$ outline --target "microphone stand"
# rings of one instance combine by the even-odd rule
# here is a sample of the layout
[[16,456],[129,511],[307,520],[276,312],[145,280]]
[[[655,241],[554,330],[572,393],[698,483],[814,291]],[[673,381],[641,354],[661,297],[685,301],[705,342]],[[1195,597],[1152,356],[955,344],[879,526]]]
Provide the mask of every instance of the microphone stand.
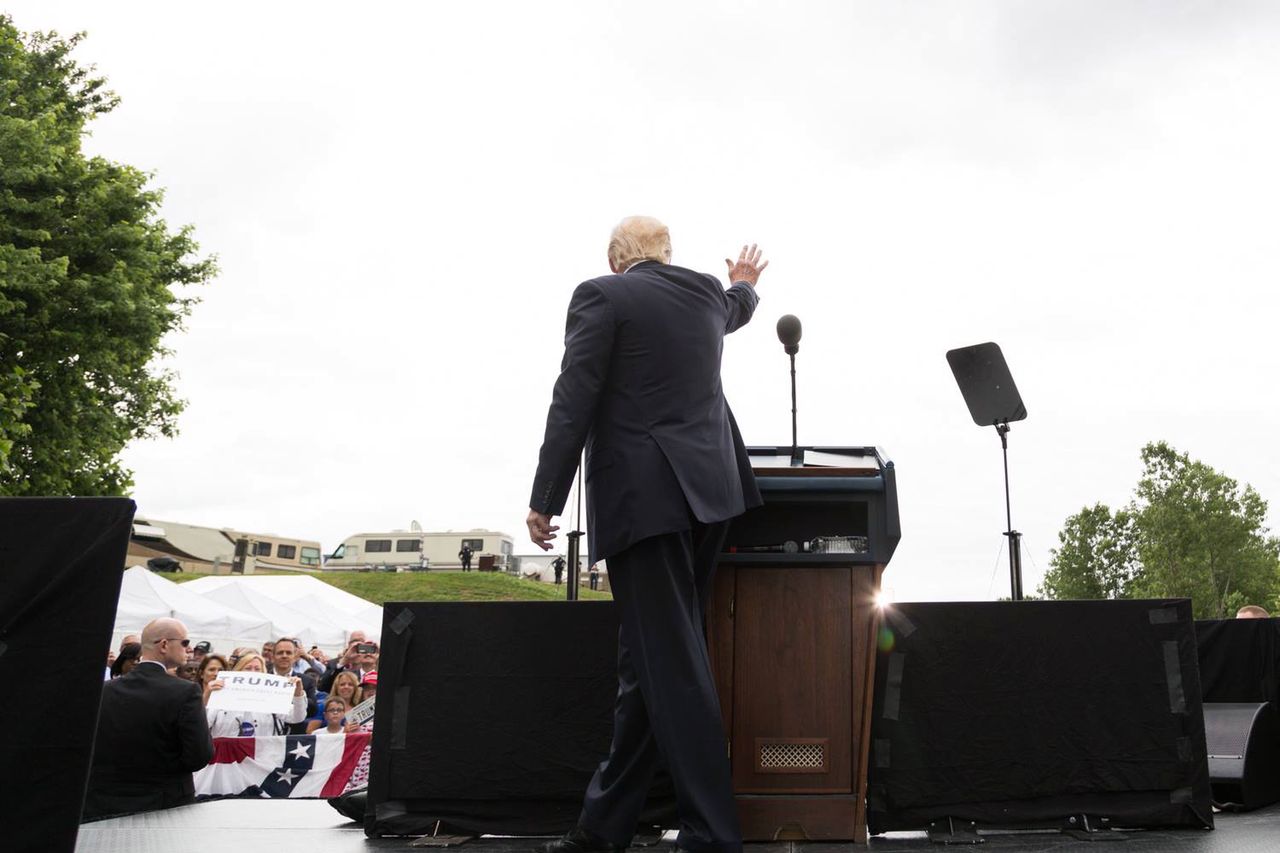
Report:
[[796,358],[796,349],[787,346],[790,362],[791,396],[792,406],[791,410],[792,432],[792,444],[791,463],[792,467],[803,467],[803,455],[798,448],[797,425]]
[[580,558],[580,540],[584,533],[580,528],[581,524],[582,496],[582,473],[583,461],[581,458],[578,470],[576,522],[573,529],[566,534],[568,541],[568,559],[569,563],[567,575],[566,594],[566,601],[575,601],[579,600]]
[[1021,533],[1012,529],[1007,446],[1007,435],[1010,430],[1007,419],[997,424],[997,431],[1001,440],[1004,465],[1004,475],[1006,495],[1006,513],[1008,530],[1004,533],[1009,539],[1009,546],[1011,598],[1014,602],[1023,600],[1020,542]]

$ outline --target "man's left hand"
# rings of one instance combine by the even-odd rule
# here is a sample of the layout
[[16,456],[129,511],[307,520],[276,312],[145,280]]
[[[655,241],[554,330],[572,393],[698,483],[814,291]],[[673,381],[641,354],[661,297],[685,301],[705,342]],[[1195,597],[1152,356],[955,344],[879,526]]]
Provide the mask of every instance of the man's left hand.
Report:
[[768,260],[761,262],[762,254],[755,243],[748,246],[744,245],[740,253],[739,260],[735,263],[729,259],[725,260],[728,270],[729,279],[731,284],[741,281],[749,284],[752,288],[756,287],[760,275],[768,265]]
[[530,509],[526,522],[529,530],[531,541],[545,551],[551,550],[552,546],[551,542],[556,538],[555,533],[560,528],[551,524],[551,516],[534,510]]

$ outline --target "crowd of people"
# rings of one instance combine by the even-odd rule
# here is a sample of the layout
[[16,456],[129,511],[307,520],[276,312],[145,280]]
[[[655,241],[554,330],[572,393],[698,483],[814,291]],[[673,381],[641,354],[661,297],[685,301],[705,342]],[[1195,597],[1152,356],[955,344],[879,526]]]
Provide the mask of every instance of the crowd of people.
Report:
[[[347,715],[376,695],[379,648],[362,630],[351,631],[346,649],[332,658],[315,645],[306,650],[297,638],[282,637],[261,647],[238,647],[223,655],[207,641],[192,642],[182,621],[165,617],[149,623],[140,634],[123,636],[119,649],[108,653],[95,753],[84,817],[88,819],[184,804],[194,800],[192,774],[207,765],[213,758],[213,739],[298,734],[330,735],[372,730],[373,716],[348,722]],[[267,713],[208,707],[212,696],[223,688],[221,672],[254,672],[285,676],[293,687],[292,703],[287,713]],[[366,747],[347,787],[351,789],[367,785],[370,751]]]

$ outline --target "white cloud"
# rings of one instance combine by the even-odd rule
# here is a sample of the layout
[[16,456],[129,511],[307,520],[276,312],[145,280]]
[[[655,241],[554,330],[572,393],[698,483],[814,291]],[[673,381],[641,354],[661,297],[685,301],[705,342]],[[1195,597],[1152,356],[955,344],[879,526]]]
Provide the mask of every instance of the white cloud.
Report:
[[725,385],[749,443],[785,443],[790,432],[786,361],[772,331],[777,315],[796,312],[806,324],[799,361],[801,441],[884,445],[899,466],[904,541],[886,577],[897,599],[990,598],[1005,591],[1003,486],[997,437],[972,425],[944,360],[946,349],[992,339],[1002,344],[1031,414],[1010,436],[1014,524],[1026,533],[1027,588],[1034,588],[1065,516],[1097,500],[1123,504],[1137,478],[1140,445],[1162,437],[1280,501],[1280,467],[1272,441],[1280,416],[1269,392],[1280,367],[1272,330],[1280,260],[1272,211],[1280,186],[1274,159],[1277,13],[1266,3],[738,3],[394,5],[103,4],[11,2],[19,27],[91,31],[79,54],[109,76],[124,105],[97,123],[91,149],[156,172],[170,223],[191,222],[224,271],[173,346],[187,409],[179,439],[129,449],[144,513],[322,539],[329,548],[353,531],[421,522],[428,528],[487,526],[520,533],[571,286],[602,271],[607,229],[624,214],[650,211],[672,225],[678,262],[714,272],[742,240],[758,240],[772,258],[758,318],[726,345]]

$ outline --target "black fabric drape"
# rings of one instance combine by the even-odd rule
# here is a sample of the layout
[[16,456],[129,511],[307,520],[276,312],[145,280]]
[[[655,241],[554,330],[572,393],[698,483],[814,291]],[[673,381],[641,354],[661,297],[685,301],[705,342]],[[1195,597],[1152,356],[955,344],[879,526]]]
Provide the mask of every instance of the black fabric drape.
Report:
[[1263,619],[1202,620],[1195,622],[1203,702],[1270,702],[1280,707],[1280,618]]
[[25,699],[19,725],[0,740],[0,802],[15,819],[6,823],[3,848],[8,851],[73,851],[87,784],[106,661],[135,505],[131,500],[120,498],[0,498],[0,684],[20,686]]
[[1073,812],[1110,816],[1115,826],[1212,825],[1205,742],[1190,602],[1178,601],[1027,602],[900,604],[886,610],[878,660],[869,775],[869,824],[873,832],[924,828],[931,818],[949,816],[996,825],[1055,824]]
[[[477,833],[534,834],[564,832],[576,822],[588,780],[609,749],[615,693],[618,620],[612,602],[386,603],[379,670],[379,709],[374,730],[366,828],[369,835],[410,834],[441,819],[449,826]],[[645,822],[660,822],[673,813],[670,783],[664,776],[654,788]]]

